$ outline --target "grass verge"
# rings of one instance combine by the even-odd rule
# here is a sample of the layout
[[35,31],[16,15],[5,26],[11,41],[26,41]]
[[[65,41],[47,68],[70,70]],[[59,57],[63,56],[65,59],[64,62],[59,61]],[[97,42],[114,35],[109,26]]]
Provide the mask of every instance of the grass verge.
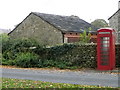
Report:
[[53,83],[49,82],[37,81],[30,80],[16,79],[6,78],[2,78],[2,88],[110,88],[108,89],[112,90],[112,87],[105,87],[95,86],[81,85],[72,84],[60,83]]

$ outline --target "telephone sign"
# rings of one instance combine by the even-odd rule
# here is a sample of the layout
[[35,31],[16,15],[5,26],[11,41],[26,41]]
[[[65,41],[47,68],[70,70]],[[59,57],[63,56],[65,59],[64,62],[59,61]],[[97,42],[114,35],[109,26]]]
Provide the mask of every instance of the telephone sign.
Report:
[[97,69],[100,70],[111,70],[115,68],[115,30],[113,29],[99,29],[97,32]]

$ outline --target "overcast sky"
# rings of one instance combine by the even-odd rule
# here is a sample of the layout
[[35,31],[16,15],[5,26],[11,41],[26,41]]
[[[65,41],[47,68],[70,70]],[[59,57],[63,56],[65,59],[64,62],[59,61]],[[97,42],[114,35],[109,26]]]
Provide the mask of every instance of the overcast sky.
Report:
[[118,1],[120,0],[1,0],[0,3],[0,28],[6,29],[10,29],[14,28],[14,26],[18,24],[31,12],[35,12],[46,13],[50,14],[63,15],[68,16],[73,15],[80,16],[78,17],[88,22],[90,22],[96,19],[104,19],[106,20],[118,10]]

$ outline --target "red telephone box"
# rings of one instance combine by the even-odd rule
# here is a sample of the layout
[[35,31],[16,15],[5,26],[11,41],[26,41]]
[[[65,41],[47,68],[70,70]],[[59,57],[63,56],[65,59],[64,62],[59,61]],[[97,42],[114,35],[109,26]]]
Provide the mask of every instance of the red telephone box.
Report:
[[111,70],[115,68],[115,30],[113,29],[99,29],[97,32],[97,69],[100,70]]

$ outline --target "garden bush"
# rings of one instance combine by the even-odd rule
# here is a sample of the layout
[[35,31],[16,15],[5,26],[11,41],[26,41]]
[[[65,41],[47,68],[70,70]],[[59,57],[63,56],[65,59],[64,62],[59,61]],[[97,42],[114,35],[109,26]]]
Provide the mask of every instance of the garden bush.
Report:
[[[6,34],[0,34],[0,53],[2,53],[2,50],[5,50],[3,49],[8,47],[6,43],[8,43],[9,39],[9,36]],[[3,46],[5,47],[2,47]]]
[[12,39],[14,40],[10,39],[9,41],[5,42],[2,46],[2,48],[3,58],[7,59],[11,59],[11,60],[16,58],[16,55],[21,52],[33,52],[35,47],[36,49],[36,50],[41,47],[35,40],[29,39]]
[[11,65],[11,66],[15,65],[16,61],[15,63],[15,60],[11,60],[3,58],[2,59],[2,65]]
[[67,68],[71,69],[71,67],[69,67],[67,62],[60,61],[62,62],[55,60],[43,60],[41,64],[42,64],[42,67],[54,67],[62,69],[67,69]]
[[18,66],[27,68],[30,67],[37,67],[37,66],[39,62],[39,56],[36,54],[28,52],[24,53],[18,53],[16,58],[15,59],[15,65]]

